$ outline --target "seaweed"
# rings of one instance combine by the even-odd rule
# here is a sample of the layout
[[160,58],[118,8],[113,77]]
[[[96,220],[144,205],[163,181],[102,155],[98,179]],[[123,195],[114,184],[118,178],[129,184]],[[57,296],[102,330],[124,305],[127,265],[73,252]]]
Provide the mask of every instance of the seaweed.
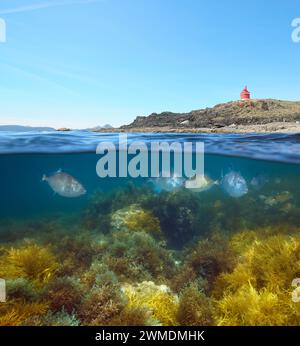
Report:
[[83,226],[89,229],[96,229],[104,233],[110,233],[111,214],[116,211],[126,207],[133,204],[139,203],[143,203],[153,194],[150,188],[146,186],[136,187],[133,183],[129,183],[123,188],[108,192],[98,191],[93,194],[89,201],[88,205],[83,212],[82,218],[82,222]]
[[118,316],[124,307],[126,302],[124,296],[121,291],[118,283],[112,282],[106,282],[101,276],[97,278],[94,285],[84,298],[80,307],[78,314],[81,320],[83,325],[105,325],[109,323],[109,321]]
[[148,309],[140,307],[136,307],[134,308],[130,308],[132,309],[125,308],[116,316],[110,320],[106,323],[106,326],[146,326],[157,325],[157,321],[153,320],[151,313]]
[[142,209],[138,204],[134,204],[127,207],[118,210],[114,212],[111,216],[111,221],[112,231],[126,230],[134,232],[135,231],[142,231],[153,235],[158,237],[161,236],[161,232],[159,219],[156,217],[149,211]]
[[214,323],[213,317],[214,313],[214,306],[213,301],[202,292],[198,288],[198,284],[194,283],[186,287],[181,293],[179,299],[179,306],[177,315],[177,319],[180,325],[185,326],[208,326]]
[[17,278],[13,279],[10,279],[6,280],[6,287],[7,299],[10,300],[24,300],[28,302],[31,302],[38,299],[39,298],[39,294],[38,292],[33,285],[28,279],[22,278]]
[[206,291],[210,291],[214,287],[214,283],[220,273],[229,271],[235,262],[234,254],[228,246],[228,237],[219,233],[215,233],[209,238],[200,239],[194,246],[189,247],[185,250],[184,263],[179,270],[178,275],[174,277],[171,284],[177,291],[183,288],[190,283],[200,279],[206,287]]
[[51,281],[44,289],[43,298],[49,302],[49,306],[53,313],[64,311],[69,314],[75,313],[80,306],[84,292],[83,287],[77,278],[71,277],[60,277]]
[[49,247],[38,245],[34,243],[29,243],[19,248],[9,248],[0,260],[0,277],[5,278],[16,278],[21,277],[26,278],[34,284],[38,286],[46,284],[54,275],[59,267],[59,265],[55,257],[52,253]]
[[288,235],[270,234],[270,228],[245,238],[245,233],[234,236],[231,243],[235,250],[239,255],[239,260],[231,272],[221,273],[215,283],[215,287],[212,293],[217,300],[218,311],[215,317],[219,325],[293,325],[300,319],[300,311],[291,300],[291,282],[295,277],[299,277],[300,271],[300,234]]
[[91,236],[86,233],[75,236],[67,236],[63,237],[57,245],[55,249],[58,258],[61,260],[62,264],[57,274],[61,276],[69,275],[73,275],[77,272],[83,271],[89,267],[94,257],[97,253],[98,249],[91,240]]
[[287,325],[288,321],[288,316],[282,307],[282,303],[277,295],[265,289],[257,290],[250,283],[242,286],[233,294],[225,294],[223,298],[217,302],[217,306],[220,311],[216,313],[215,317],[217,325],[236,326],[244,325],[245,326],[262,326]]
[[77,318],[74,314],[69,314],[62,310],[62,311],[54,313],[50,311],[45,314],[46,315],[39,316],[35,315],[28,318],[20,325],[25,326],[79,326],[80,324],[79,320]]
[[[300,231],[295,212],[299,206],[288,206],[294,197],[283,191],[276,195],[266,187],[267,199],[262,195],[257,204],[253,203],[255,195],[252,191],[240,201],[233,201],[219,193],[204,192],[200,194],[181,189],[171,192],[153,193],[148,187],[129,184],[126,188],[106,193],[98,193],[90,200],[79,225],[75,225],[76,218],[56,215],[21,223],[16,221],[3,223],[2,227],[12,231],[11,237],[3,233],[5,240],[0,248],[0,277],[6,279],[7,293],[7,302],[0,305],[0,325],[71,325],[121,325],[180,325],[184,326],[211,325],[300,325],[300,305],[292,301],[292,280],[300,276]],[[267,213],[263,221],[259,208]],[[276,217],[271,217],[276,210]]]
[[[111,248],[111,253],[107,253],[109,257],[117,256],[115,244],[119,252],[120,244],[123,244],[122,248],[123,250],[118,257],[128,258],[131,264],[140,271],[143,276],[154,277],[158,278],[163,277],[169,278],[173,275],[175,268],[175,262],[171,252],[167,250],[164,242],[158,242],[150,235],[144,232],[128,232],[118,232],[113,235],[113,241]],[[139,268],[144,268],[142,273]],[[104,263],[106,260],[104,257]]]
[[159,219],[162,232],[167,239],[170,246],[174,248],[181,248],[186,244],[193,239],[194,236],[204,232],[204,223],[200,212],[201,208],[201,203],[196,193],[194,194],[186,189],[182,189],[171,193],[165,192],[154,196],[150,199],[144,202],[145,207],[152,212]]
[[22,323],[32,316],[40,316],[46,313],[48,309],[48,302],[35,302],[27,303],[19,301],[10,301],[0,306],[0,326],[17,326],[22,325]]
[[122,286],[123,291],[125,294],[127,299],[127,303],[126,308],[130,310],[142,307],[149,310],[151,313],[153,321],[157,321],[157,324],[161,324],[167,326],[174,326],[178,324],[176,318],[178,307],[178,299],[177,295],[173,294],[169,288],[165,285],[156,285],[152,282],[147,282],[143,282],[135,285],[131,285],[127,284]]

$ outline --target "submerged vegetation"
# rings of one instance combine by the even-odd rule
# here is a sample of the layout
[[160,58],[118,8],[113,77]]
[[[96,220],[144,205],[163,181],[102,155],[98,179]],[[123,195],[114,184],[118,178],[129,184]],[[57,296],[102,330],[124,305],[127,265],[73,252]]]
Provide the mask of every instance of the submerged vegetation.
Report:
[[49,281],[53,276],[58,267],[58,263],[48,247],[44,247],[33,243],[28,243],[18,248],[12,247],[6,250],[4,250],[0,260],[0,277],[5,279],[8,278],[26,278],[31,281],[35,285],[42,285]]
[[298,218],[300,208],[291,195],[283,191],[270,196],[263,196],[254,202],[254,196],[251,191],[238,201],[225,196],[216,190],[213,199],[208,191],[198,194],[182,189],[157,194],[147,187],[128,186],[124,189],[104,194],[100,192],[94,194],[79,220],[61,216],[46,220],[16,221],[3,222],[0,228],[0,277],[6,280],[7,292],[7,303],[0,303],[0,325],[165,325],[300,325],[300,304],[292,301],[292,280],[300,276],[300,226]]

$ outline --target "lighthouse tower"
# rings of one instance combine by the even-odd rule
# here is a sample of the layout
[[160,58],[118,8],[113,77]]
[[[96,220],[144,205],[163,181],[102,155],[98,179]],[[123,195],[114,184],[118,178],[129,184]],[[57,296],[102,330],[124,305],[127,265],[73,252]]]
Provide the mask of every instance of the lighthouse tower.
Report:
[[249,100],[250,98],[250,93],[247,89],[247,87],[246,85],[240,94],[241,101],[242,100]]

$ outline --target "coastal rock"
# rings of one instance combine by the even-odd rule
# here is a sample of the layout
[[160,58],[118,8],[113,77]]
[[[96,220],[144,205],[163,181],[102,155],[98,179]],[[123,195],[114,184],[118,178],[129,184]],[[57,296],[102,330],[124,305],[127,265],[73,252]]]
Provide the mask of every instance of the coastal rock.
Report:
[[153,113],[148,116],[138,116],[131,124],[122,126],[121,130],[156,128],[166,128],[175,129],[184,125],[185,128],[195,129],[204,128],[216,128],[231,127],[257,125],[264,125],[272,123],[284,123],[300,121],[300,102],[285,101],[270,99],[254,99],[245,101],[234,101],[217,105],[211,108],[196,110],[186,113],[180,113],[164,112],[159,114]]
[[58,129],[56,130],[58,131],[63,132],[67,132],[72,130],[68,128],[60,128]]

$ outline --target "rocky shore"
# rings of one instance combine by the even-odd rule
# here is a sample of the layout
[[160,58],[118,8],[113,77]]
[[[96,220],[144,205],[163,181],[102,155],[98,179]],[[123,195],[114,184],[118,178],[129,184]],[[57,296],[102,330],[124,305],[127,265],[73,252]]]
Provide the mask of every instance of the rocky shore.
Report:
[[273,132],[284,133],[300,133],[300,124],[293,122],[277,122],[275,123],[271,123],[260,125],[247,125],[227,126],[220,128],[175,128],[166,126],[162,127],[158,127],[130,128],[126,129],[122,128],[113,128],[108,130],[96,131],[97,132],[111,133],[114,132],[147,133],[145,132],[160,133],[219,133],[269,133]]
[[131,124],[112,129],[101,129],[100,132],[175,132],[184,133],[209,132],[214,133],[235,132],[239,133],[256,132],[260,133],[269,132],[300,132],[300,102],[269,99],[256,99],[244,101],[235,101],[217,105],[211,108],[196,110],[186,113],[180,113],[164,112],[159,114],[153,113],[148,116],[138,116]]

